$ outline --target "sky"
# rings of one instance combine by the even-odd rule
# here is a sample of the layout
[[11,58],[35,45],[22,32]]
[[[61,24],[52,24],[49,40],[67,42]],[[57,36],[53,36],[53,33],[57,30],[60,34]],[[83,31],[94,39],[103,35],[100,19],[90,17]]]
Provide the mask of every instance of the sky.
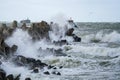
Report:
[[69,20],[70,16],[74,21],[79,22],[120,22],[120,0],[0,0],[0,21],[9,21],[18,20],[18,21],[29,18],[30,20],[34,22],[35,21],[39,21],[44,20],[48,21],[53,17],[60,14],[66,16]]

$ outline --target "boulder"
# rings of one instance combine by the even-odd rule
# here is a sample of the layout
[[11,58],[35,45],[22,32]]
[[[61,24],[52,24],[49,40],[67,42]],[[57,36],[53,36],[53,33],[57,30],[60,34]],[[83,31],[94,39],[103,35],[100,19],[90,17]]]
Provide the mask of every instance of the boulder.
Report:
[[32,36],[33,40],[37,40],[42,39],[44,38],[49,39],[49,35],[48,31],[50,30],[50,27],[47,22],[43,21],[39,22],[41,23],[32,23],[31,27],[28,29],[28,33]]
[[75,42],[81,42],[81,38],[77,36],[74,34],[73,33],[73,38]]
[[39,73],[39,70],[38,69],[34,69],[33,72],[35,73]]
[[71,28],[67,30],[66,35],[68,36],[72,36],[75,42],[81,42],[81,38],[74,34],[73,33],[74,29],[72,28]]
[[14,31],[14,29],[10,28],[8,28],[7,31],[9,35],[10,37]]
[[33,58],[26,58],[27,62],[28,63],[32,63],[30,62],[35,63],[36,60]]
[[3,52],[4,52],[5,42],[4,44],[4,40],[1,36],[0,38],[0,51]]
[[18,47],[17,45],[13,45],[11,48],[11,52],[13,53],[17,51]]
[[4,70],[0,69],[0,80],[6,80],[6,72]]
[[0,27],[0,37],[3,37],[5,39],[10,36],[11,36],[14,30],[14,28],[6,25],[7,24],[2,23],[2,25]]
[[[2,63],[0,60],[0,66]],[[1,59],[1,56],[0,58]]]
[[4,50],[6,51],[4,51],[7,57],[8,56],[10,55],[11,49],[9,46],[5,46]]
[[61,73],[59,72],[57,72],[56,75],[61,75]]
[[12,23],[12,28],[15,29],[17,28],[15,27],[18,27],[17,21],[15,19]]
[[68,36],[72,36],[74,30],[75,29],[71,28],[67,30],[66,35]]
[[31,80],[31,78],[25,78],[25,80]]
[[22,76],[20,74],[18,75],[13,79],[16,80],[20,80],[20,76]]
[[48,69],[52,69],[54,66],[49,65],[48,68]]
[[63,67],[64,66],[60,66],[59,69],[62,69]]
[[61,75],[61,73],[59,72],[53,71],[52,74],[57,75]]
[[7,79],[8,80],[14,80],[14,76],[11,74],[6,77]]
[[41,63],[40,66],[40,68],[47,67],[49,65],[45,63]]
[[41,61],[40,60],[36,60],[34,63],[35,67],[40,67],[41,65]]
[[4,38],[1,37],[0,40],[0,55],[7,56],[10,52],[11,48],[4,42]]
[[53,67],[53,69],[58,69],[55,67]]
[[47,71],[45,72],[44,73],[44,74],[49,75],[51,74]]

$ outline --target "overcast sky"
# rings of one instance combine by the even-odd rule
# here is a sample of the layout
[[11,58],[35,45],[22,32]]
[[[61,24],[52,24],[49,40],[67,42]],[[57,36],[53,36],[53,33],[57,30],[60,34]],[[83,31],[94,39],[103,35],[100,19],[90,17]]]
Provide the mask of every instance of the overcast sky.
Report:
[[62,14],[66,16],[67,17],[72,17],[73,20],[81,22],[81,21],[84,22],[103,22],[120,22],[120,0],[0,0],[0,21],[8,21],[17,20],[19,21],[23,19],[26,19],[27,17],[33,21],[50,20],[50,18],[58,14]]

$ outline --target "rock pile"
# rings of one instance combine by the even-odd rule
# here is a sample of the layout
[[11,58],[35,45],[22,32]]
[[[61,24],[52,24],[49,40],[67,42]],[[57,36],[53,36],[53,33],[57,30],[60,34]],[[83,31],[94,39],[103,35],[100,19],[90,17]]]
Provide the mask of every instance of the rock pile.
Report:
[[[49,70],[52,69],[57,69],[56,66],[49,65],[45,63],[44,64],[41,60],[37,60],[33,58],[27,58],[23,56],[18,56],[14,58],[13,61],[17,66],[25,66],[29,68],[31,70],[32,70],[33,73],[39,73],[39,70],[46,68]],[[43,74],[50,75],[50,72],[48,71],[46,71],[42,73],[45,73]],[[54,75],[61,75],[61,73],[57,71],[58,72],[54,72],[57,73]],[[61,65],[59,69],[63,68],[62,67]],[[52,71],[52,73],[53,73],[53,72]]]
[[13,74],[6,75],[6,72],[4,70],[0,69],[0,80],[20,80],[20,75],[16,76],[11,75]]
[[[12,54],[12,57],[15,57],[11,60],[18,66],[24,66],[33,71],[31,72],[34,73],[39,73],[40,70],[46,68],[47,68],[47,71],[43,71],[43,74],[48,75],[52,75],[50,74],[56,75],[60,75],[62,74],[58,71],[57,70],[58,68],[56,66],[50,65],[45,63],[40,60],[37,60],[33,58],[30,58],[22,56],[20,55],[16,56],[13,54],[17,51],[18,47],[17,45],[14,45],[11,47],[5,43],[5,39],[6,39],[11,36],[18,26],[18,25],[17,21],[13,21],[12,26],[7,26],[6,24],[2,24],[0,28],[0,59],[1,57],[1,56],[6,59],[11,57]],[[33,40],[37,40],[46,39],[47,41],[51,41],[49,37],[49,31],[51,30],[51,26],[46,22],[44,21],[43,21],[36,23],[32,23],[31,27],[27,27],[25,23],[24,22],[21,28],[22,30],[27,31],[28,31],[29,35],[31,36]],[[6,75],[6,72],[0,68],[0,80],[20,80],[20,75],[16,76],[16,77],[12,74]],[[80,42],[81,40],[81,38],[74,34],[73,33],[74,29],[72,28],[71,28],[66,31],[65,36],[69,36],[73,38],[75,42]],[[62,49],[54,50],[56,49],[49,49],[48,47],[48,49],[44,50],[50,52],[52,53],[56,56],[67,56],[67,55],[63,53]],[[68,41],[66,40],[60,40],[56,41],[50,42],[56,45],[61,45],[59,46],[66,44],[68,44]],[[25,80],[31,80],[30,78],[26,78]],[[60,69],[64,66],[60,66],[59,68]],[[53,69],[56,71],[53,71],[51,69]],[[50,72],[49,70],[51,70],[53,72]],[[0,65],[2,64],[0,61]],[[43,50],[40,51],[44,51],[43,52],[45,51]]]
[[49,39],[49,33],[50,27],[48,23],[44,21],[39,22],[41,23],[32,23],[31,27],[29,28],[28,29],[28,33],[32,36],[33,40],[39,40],[44,38]]

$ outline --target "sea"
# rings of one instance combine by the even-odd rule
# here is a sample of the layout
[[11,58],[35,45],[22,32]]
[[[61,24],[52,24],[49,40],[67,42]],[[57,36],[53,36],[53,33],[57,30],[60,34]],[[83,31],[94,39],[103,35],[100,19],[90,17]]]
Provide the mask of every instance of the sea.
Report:
[[[46,75],[42,72],[47,71],[52,72],[54,70],[48,70],[45,68],[41,70],[39,70],[39,73],[34,73],[26,67],[24,66],[16,66],[11,60],[11,58],[8,60],[1,59],[2,63],[0,67],[4,70],[6,71],[7,75],[12,74],[16,75],[21,74],[20,79],[20,80],[24,80],[26,77],[30,77],[33,80],[120,80],[120,23],[118,22],[76,22],[77,28],[75,26],[74,34],[75,34],[80,37],[81,37],[81,42],[76,42],[72,41],[70,37],[64,38],[68,40],[69,44],[67,45],[56,45],[46,42],[44,39],[39,41],[34,42],[31,40],[31,36],[25,31],[19,28],[15,30],[15,31],[12,36],[5,40],[6,43],[10,46],[14,45],[14,44],[18,46],[17,53],[16,51],[15,55],[20,55],[36,59],[40,59],[41,61],[51,65],[57,66],[57,70],[61,73],[60,77],[59,75],[52,75],[54,74]],[[48,48],[59,49],[61,48],[64,51],[62,52],[68,55],[66,56],[57,56],[53,55],[53,53],[46,51],[45,52],[38,49],[40,49],[41,47],[44,51]],[[62,35],[62,31],[56,35],[52,33],[50,33],[51,39],[55,40],[59,38],[57,36]],[[62,70],[58,68],[59,66],[63,66]],[[62,30],[64,29],[60,28],[58,28]]]

